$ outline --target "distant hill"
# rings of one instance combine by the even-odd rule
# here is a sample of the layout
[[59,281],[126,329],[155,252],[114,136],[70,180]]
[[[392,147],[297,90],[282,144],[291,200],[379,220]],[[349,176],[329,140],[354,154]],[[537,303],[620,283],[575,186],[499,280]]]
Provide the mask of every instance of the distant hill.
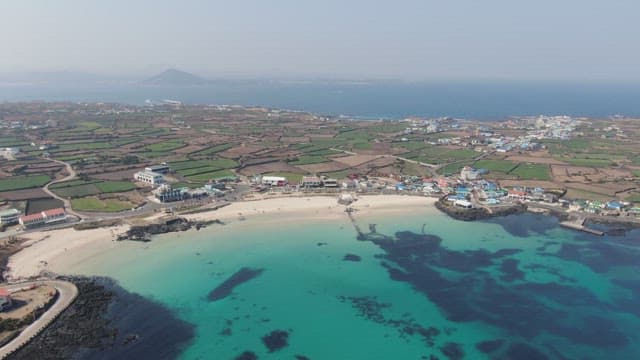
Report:
[[168,69],[161,73],[152,77],[142,81],[141,83],[145,85],[170,86],[185,86],[202,85],[207,83],[207,80],[196,75],[186,72],[175,69]]

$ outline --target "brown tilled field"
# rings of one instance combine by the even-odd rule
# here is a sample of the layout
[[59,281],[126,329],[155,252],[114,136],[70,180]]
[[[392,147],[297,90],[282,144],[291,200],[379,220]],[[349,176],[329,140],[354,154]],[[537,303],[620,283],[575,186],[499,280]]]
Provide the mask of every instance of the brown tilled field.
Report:
[[347,165],[339,162],[333,161],[328,162],[303,165],[296,166],[310,173],[315,173],[332,172],[344,170],[351,167]]
[[377,159],[383,156],[381,155],[350,155],[352,156],[347,156],[336,159],[336,161],[345,164],[350,167],[355,167],[360,165]]
[[10,191],[4,192],[0,192],[0,198],[10,201],[19,201],[33,199],[47,198],[50,196],[40,188],[35,188],[33,189],[27,189]]

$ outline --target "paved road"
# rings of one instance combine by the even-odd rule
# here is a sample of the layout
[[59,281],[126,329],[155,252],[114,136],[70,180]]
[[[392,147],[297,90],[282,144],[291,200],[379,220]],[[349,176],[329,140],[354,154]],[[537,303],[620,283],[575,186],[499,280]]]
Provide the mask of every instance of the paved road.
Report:
[[52,185],[58,183],[75,179],[77,175],[75,171],[70,164],[65,162],[53,159],[47,158],[47,160],[60,164],[64,165],[69,175],[61,179],[52,181],[45,185],[42,189],[49,195],[54,198],[63,201],[66,212],[79,218],[77,219],[81,219],[84,217],[77,213],[72,209],[70,201],[57,195],[48,188]]
[[29,341],[43,330],[73,302],[78,294],[78,289],[73,283],[57,280],[45,280],[41,281],[33,281],[6,286],[10,291],[25,287],[29,287],[36,284],[41,284],[51,286],[55,288],[59,295],[57,301],[47,310],[48,311],[26,328],[15,338],[11,342],[0,348],[0,359],[3,359],[23,346]]

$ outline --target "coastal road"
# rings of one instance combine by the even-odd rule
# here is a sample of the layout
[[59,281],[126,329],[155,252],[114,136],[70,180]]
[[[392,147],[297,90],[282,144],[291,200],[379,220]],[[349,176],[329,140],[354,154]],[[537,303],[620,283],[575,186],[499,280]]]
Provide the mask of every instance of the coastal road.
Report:
[[77,213],[72,209],[70,201],[57,195],[49,189],[50,186],[57,183],[68,181],[75,179],[77,175],[75,171],[70,164],[65,162],[49,158],[45,158],[45,159],[59,164],[64,165],[69,175],[63,178],[58,180],[54,180],[46,184],[42,189],[44,191],[50,196],[63,202],[66,210],[69,214],[76,216],[79,220],[83,220],[83,216]]
[[22,331],[20,334],[7,344],[0,348],[0,360],[5,358],[26,344],[43,330],[65,310],[68,306],[72,304],[78,294],[78,289],[73,283],[65,281],[55,280],[43,280],[41,281],[32,281],[23,283],[8,285],[7,288],[10,291],[32,286],[40,284],[54,287],[58,293],[58,297],[55,303],[39,318]]

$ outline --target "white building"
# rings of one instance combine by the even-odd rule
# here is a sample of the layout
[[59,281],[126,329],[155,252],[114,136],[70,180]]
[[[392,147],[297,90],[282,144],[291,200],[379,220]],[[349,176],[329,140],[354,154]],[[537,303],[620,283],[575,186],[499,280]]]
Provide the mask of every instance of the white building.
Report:
[[146,183],[151,185],[154,186],[164,183],[164,178],[162,174],[157,173],[149,171],[141,171],[134,174],[134,179],[137,181]]
[[170,167],[165,163],[158,165],[153,165],[145,168],[145,171],[150,172],[158,173],[161,174],[165,174],[169,172],[170,171]]
[[283,186],[287,184],[287,181],[285,177],[275,176],[263,176],[261,179],[261,183],[262,185],[275,186]]
[[320,187],[322,184],[320,178],[313,176],[306,176],[302,178],[301,185],[303,187]]
[[21,212],[15,209],[8,209],[0,211],[0,225],[5,225],[18,223],[19,218],[21,214]]
[[471,167],[467,166],[463,167],[463,168],[460,173],[460,177],[461,179],[466,181],[475,180],[478,178],[479,174],[477,170]]
[[337,179],[331,178],[324,178],[323,181],[323,186],[327,188],[337,188],[338,186],[338,184]]
[[472,203],[467,200],[465,200],[459,199],[454,202],[454,205],[459,207],[466,208],[468,209],[473,207]]

